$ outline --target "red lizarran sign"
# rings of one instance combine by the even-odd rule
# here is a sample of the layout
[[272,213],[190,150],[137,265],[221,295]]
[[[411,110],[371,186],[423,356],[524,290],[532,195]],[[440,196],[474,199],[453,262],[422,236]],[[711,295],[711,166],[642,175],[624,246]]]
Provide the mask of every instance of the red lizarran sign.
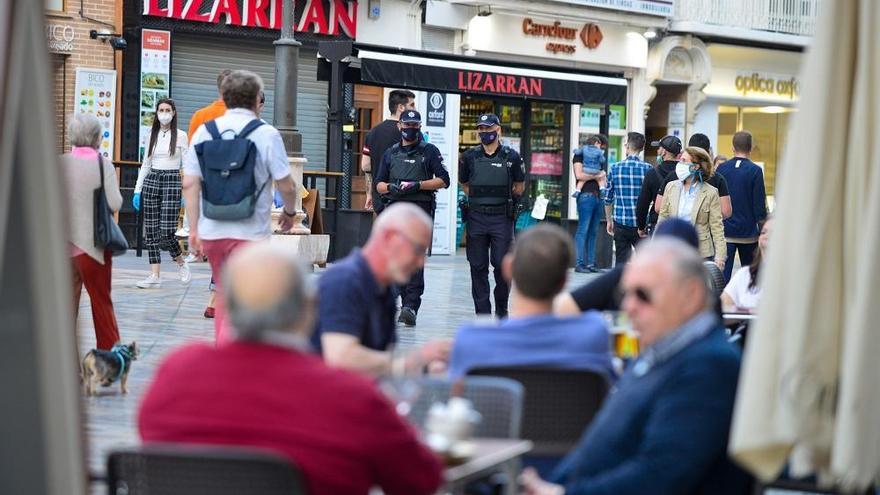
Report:
[[[156,16],[198,22],[215,23],[280,30],[282,22],[282,1],[301,2],[298,0],[167,0],[166,7],[160,7],[160,0],[144,0],[144,16]],[[341,0],[305,0],[298,24],[293,28],[297,32],[308,32],[331,36],[344,35],[354,39],[356,35],[357,15],[357,2]]]

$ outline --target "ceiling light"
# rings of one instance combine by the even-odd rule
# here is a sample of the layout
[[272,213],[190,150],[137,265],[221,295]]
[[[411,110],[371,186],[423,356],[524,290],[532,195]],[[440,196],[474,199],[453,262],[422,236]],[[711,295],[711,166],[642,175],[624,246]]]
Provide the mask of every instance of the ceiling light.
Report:
[[762,113],[777,114],[784,113],[788,110],[784,107],[780,106],[765,106],[758,109]]
[[650,29],[646,31],[643,34],[644,37],[649,40],[653,39],[657,37],[657,33],[654,29]]

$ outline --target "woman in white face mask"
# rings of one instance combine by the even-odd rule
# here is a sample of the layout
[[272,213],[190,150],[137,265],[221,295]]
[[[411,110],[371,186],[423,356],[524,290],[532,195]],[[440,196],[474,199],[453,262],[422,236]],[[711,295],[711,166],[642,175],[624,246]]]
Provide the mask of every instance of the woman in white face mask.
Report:
[[171,99],[164,98],[159,100],[152,121],[152,127],[148,143],[142,143],[144,155],[134,192],[133,203],[134,209],[140,211],[143,207],[144,221],[144,242],[148,250],[152,274],[135,285],[141,289],[159,288],[161,284],[160,273],[161,251],[165,249],[179,266],[178,275],[181,282],[188,283],[191,278],[190,268],[182,255],[175,233],[178,227],[178,220],[181,204],[181,177],[180,173],[182,158],[188,147],[187,133],[178,129],[178,121],[175,104]]
[[726,241],[724,235],[724,227],[718,190],[707,182],[714,172],[711,156],[704,150],[697,147],[687,147],[683,153],[675,171],[678,179],[668,183],[663,194],[664,199],[659,216],[660,220],[670,217],[678,217],[690,221],[697,229],[700,245],[700,252],[703,257],[715,262],[718,267],[723,270],[726,257]]

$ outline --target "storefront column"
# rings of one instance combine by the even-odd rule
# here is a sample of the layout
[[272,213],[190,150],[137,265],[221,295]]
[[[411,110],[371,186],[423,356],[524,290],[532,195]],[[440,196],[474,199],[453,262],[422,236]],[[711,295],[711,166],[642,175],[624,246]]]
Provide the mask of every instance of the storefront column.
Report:
[[633,69],[629,78],[629,89],[627,103],[628,112],[627,125],[628,132],[638,132],[644,134],[645,130],[645,122],[650,102],[656,94],[656,88],[649,84],[647,80],[647,71],[644,69]]

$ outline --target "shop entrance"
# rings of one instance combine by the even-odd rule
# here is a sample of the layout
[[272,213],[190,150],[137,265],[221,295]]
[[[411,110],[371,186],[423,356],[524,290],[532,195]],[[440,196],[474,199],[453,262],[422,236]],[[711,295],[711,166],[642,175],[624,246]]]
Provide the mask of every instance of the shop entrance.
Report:
[[516,150],[523,158],[527,176],[526,195],[532,200],[542,194],[549,200],[546,219],[558,223],[568,215],[568,203],[565,192],[568,191],[570,170],[565,150],[569,148],[569,138],[567,130],[570,126],[569,105],[563,104],[525,101],[512,99],[463,96],[461,102],[459,153],[480,144],[476,123],[479,116],[485,113],[494,113],[500,118],[502,130],[502,143]]

